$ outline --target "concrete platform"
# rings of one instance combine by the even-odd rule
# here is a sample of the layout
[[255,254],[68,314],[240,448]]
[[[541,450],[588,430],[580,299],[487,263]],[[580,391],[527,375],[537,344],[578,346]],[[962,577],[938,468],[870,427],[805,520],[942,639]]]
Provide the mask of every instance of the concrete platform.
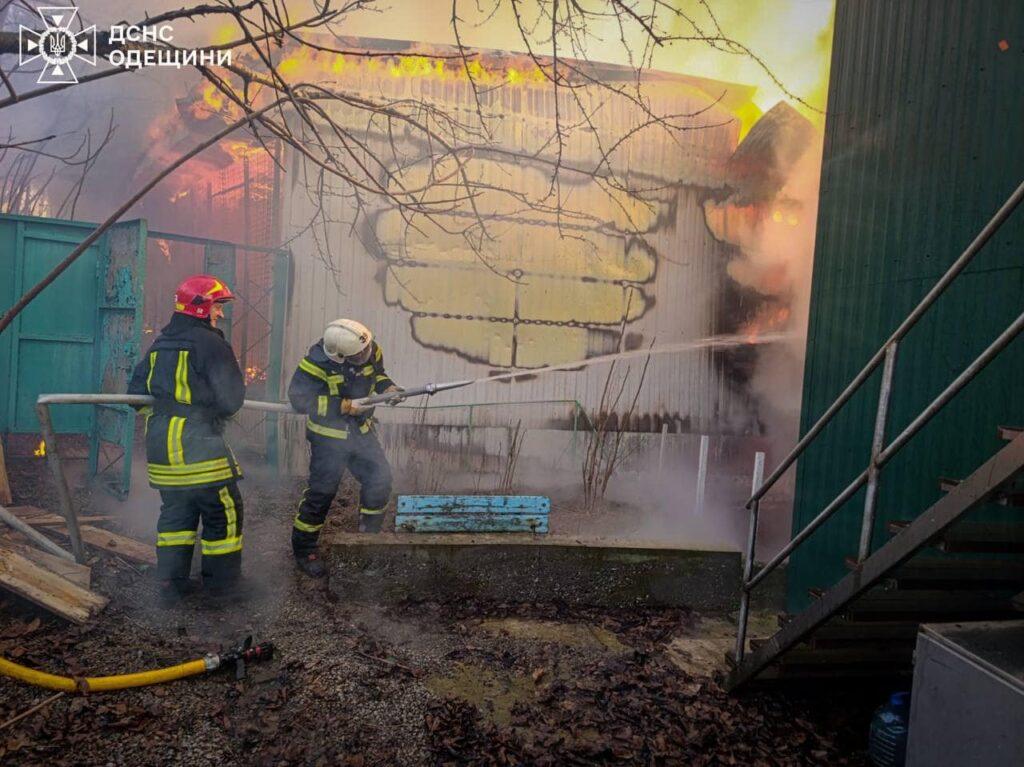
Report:
[[689,607],[703,612],[726,613],[737,609],[741,571],[739,552],[715,550],[688,550],[661,543],[585,538],[574,536],[515,534],[438,534],[383,533],[379,534],[336,534],[320,542],[329,554],[330,589],[340,597],[361,601],[396,602],[406,598],[443,601],[471,598],[524,601],[559,601],[571,604],[610,607],[660,606]]

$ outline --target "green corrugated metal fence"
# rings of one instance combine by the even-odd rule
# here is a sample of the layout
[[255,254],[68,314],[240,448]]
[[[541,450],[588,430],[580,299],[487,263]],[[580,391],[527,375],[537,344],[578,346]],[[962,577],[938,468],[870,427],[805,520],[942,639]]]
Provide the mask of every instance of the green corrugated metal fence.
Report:
[[[802,431],[810,427],[1024,177],[1024,4],[1017,0],[839,0],[837,6],[805,374]],[[1024,304],[1024,216],[1019,210],[900,345],[887,435],[895,435],[1019,314]],[[938,476],[964,477],[998,448],[997,424],[1024,424],[1024,342],[1018,339],[889,464],[882,475],[874,546],[883,540],[887,521],[914,517],[939,497]],[[869,455],[880,371],[826,429],[799,464],[793,528],[799,530],[866,466]],[[846,571],[842,559],[857,552],[863,491],[794,553],[789,570],[789,609],[805,606],[808,587],[833,585]]]

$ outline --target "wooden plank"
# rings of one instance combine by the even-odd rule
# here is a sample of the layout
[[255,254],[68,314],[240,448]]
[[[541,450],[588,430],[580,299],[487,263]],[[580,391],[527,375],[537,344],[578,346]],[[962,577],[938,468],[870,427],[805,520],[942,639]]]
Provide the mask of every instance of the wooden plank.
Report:
[[49,513],[44,509],[31,505],[18,505],[8,507],[8,511],[23,519],[29,520],[27,519],[37,516],[45,515]]
[[87,565],[83,565],[50,554],[30,546],[0,539],[0,549],[8,549],[28,559],[38,565],[84,588],[89,588],[91,584],[91,568]]
[[874,591],[852,603],[844,614],[853,622],[880,618],[884,620],[896,619],[925,621],[944,620],[979,620],[986,616],[998,617],[1011,611],[1010,599],[1013,593],[1009,591],[954,591],[939,590]]
[[[31,525],[42,526],[64,525],[67,523],[62,516],[50,512],[42,508],[30,505],[7,506],[8,511]],[[110,515],[79,515],[79,521],[86,524],[98,522],[117,521],[118,517]]]
[[817,648],[798,645],[781,656],[778,661],[784,668],[796,666],[847,665],[902,665],[910,663],[914,647],[914,642],[891,643],[884,646],[867,646],[863,645],[833,648]]
[[0,505],[10,505],[13,499],[6,467],[4,451],[2,439],[0,439]]
[[924,588],[928,589],[1007,588],[1017,584],[1024,585],[1024,559],[996,559],[992,558],[978,559],[915,558],[895,571],[885,582],[885,589],[907,589]]
[[1008,426],[1000,426],[998,429],[998,435],[1001,440],[1010,441],[1016,438],[1024,430],[1020,427]]
[[0,552],[0,586],[9,590],[72,622],[85,623],[105,607],[108,601],[105,597],[90,591],[38,565],[17,553],[3,548]]
[[544,533],[548,532],[549,499],[542,496],[485,496],[424,495],[420,496],[399,496],[396,513],[396,529],[414,532],[525,532]]
[[6,549],[24,557],[70,581],[87,590],[92,583],[92,568],[86,564],[80,564],[76,561],[53,556],[32,546],[16,543],[8,539],[0,539],[0,550]]
[[[121,556],[126,559],[143,564],[155,566],[156,562],[155,546],[145,544],[131,538],[100,528],[89,525],[84,525],[79,528],[83,542],[95,547]],[[67,536],[67,528],[55,526],[49,529]]]
[[156,547],[144,544],[134,539],[89,525],[85,525],[80,528],[83,541],[90,545],[121,556],[129,560],[144,564],[156,566]]
[[451,513],[448,514],[411,514],[396,516],[396,529],[408,532],[521,532],[548,533],[548,517],[525,514]]
[[[1024,523],[1011,522],[986,523],[982,522],[962,522],[943,532],[928,543],[941,551],[949,553],[958,552],[989,553],[1024,553]],[[897,536],[912,525],[912,521],[902,520],[888,522],[887,527],[890,533]]]
[[18,517],[11,513],[0,504],[0,521],[23,535],[37,545],[50,553],[74,561],[74,556],[40,533]]
[[455,495],[403,495],[398,497],[397,514],[420,513],[475,512],[480,513],[511,513],[528,512],[538,515],[547,514],[550,510],[550,500],[545,496]]
[[953,552],[1024,553],[1024,523],[994,523],[969,522],[959,524],[944,533],[937,547],[942,551]]
[[[41,515],[22,517],[24,521],[33,526],[41,527],[64,526],[67,524],[64,518],[58,515],[46,513]],[[79,522],[83,524],[116,521],[115,517],[107,515],[97,515],[93,516],[83,516],[79,517]]]

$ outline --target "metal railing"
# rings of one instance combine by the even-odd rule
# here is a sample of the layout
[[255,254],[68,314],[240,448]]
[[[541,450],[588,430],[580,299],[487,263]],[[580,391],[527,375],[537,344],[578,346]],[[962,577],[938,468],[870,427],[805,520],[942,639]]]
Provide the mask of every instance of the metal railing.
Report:
[[[51,405],[125,405],[142,406],[154,404],[155,399],[150,395],[67,393],[38,395],[36,409],[44,442],[48,446],[46,456],[52,477],[57,487],[60,511],[65,520],[74,560],[83,564],[86,558],[77,517],[73,504],[69,485],[61,461],[50,412]],[[580,415],[591,422],[585,410],[577,400],[560,400],[518,401],[510,403],[493,402],[452,404],[425,406],[430,409],[470,408],[470,419],[473,408],[496,405],[521,405],[550,403],[572,404],[574,409],[573,426],[574,441]],[[305,413],[296,412],[289,404],[250,400],[245,400],[241,408],[270,413],[305,417]]]
[[[85,563],[85,554],[76,512],[73,505],[69,486],[61,461],[50,414],[50,406],[58,404],[89,405],[147,405],[155,403],[154,397],[146,395],[109,394],[42,394],[37,399],[36,410],[44,441],[47,446],[46,458],[58,491],[58,500],[61,512],[65,520],[74,559],[80,563]],[[294,411],[289,404],[246,400],[243,404],[243,408],[280,414],[305,415]]]
[[[745,652],[750,592],[784,561],[862,487],[866,489],[858,551],[858,563],[869,557],[878,495],[878,479],[882,469],[930,420],[1024,329],[1024,312],[1019,316],[889,444],[885,446],[885,434],[898,345],[946,289],[967,266],[1024,199],[1023,181],[952,265],[884,343],[824,413],[762,483],[763,459],[755,461],[751,497],[744,506],[750,510],[750,523],[745,554],[735,653],[737,667],[742,662]],[[754,575],[754,556],[760,501],[876,370],[883,365],[871,450],[867,467]]]
[[505,407],[550,404],[560,404],[571,405],[573,409],[571,433],[572,437],[571,449],[575,450],[582,417],[590,431],[596,431],[596,426],[584,407],[577,399],[554,399],[501,401],[489,401],[474,403],[454,403],[437,405],[423,404],[396,405],[395,410],[425,411],[438,410],[467,410],[467,416],[466,427],[471,435],[474,428],[474,414],[477,409],[492,407]]

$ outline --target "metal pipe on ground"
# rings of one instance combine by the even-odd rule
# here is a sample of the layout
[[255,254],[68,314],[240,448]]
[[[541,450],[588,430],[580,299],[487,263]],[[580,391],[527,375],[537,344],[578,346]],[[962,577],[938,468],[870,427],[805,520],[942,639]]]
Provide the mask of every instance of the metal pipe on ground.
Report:
[[[38,397],[36,408],[44,441],[48,447],[47,459],[54,481],[57,486],[60,509],[65,521],[75,561],[81,564],[86,562],[85,551],[78,522],[65,472],[60,457],[48,407],[55,404],[76,405],[123,404],[144,406],[153,404],[156,400],[150,395],[108,394],[76,394],[43,394]],[[298,415],[288,404],[257,401],[244,401],[243,408],[279,413]],[[57,556],[64,556],[68,553],[58,548],[62,553]]]
[[70,561],[75,561],[75,556],[36,530],[4,507],[0,505],[0,520],[18,532],[26,536],[34,543],[49,553]]
[[60,509],[65,520],[72,551],[76,562],[83,565],[86,561],[85,550],[82,541],[76,513],[73,506],[70,490],[62,465],[58,449],[56,436],[53,429],[48,405],[37,401],[36,410],[45,444],[51,448],[46,451],[47,462],[54,480],[57,486]]

